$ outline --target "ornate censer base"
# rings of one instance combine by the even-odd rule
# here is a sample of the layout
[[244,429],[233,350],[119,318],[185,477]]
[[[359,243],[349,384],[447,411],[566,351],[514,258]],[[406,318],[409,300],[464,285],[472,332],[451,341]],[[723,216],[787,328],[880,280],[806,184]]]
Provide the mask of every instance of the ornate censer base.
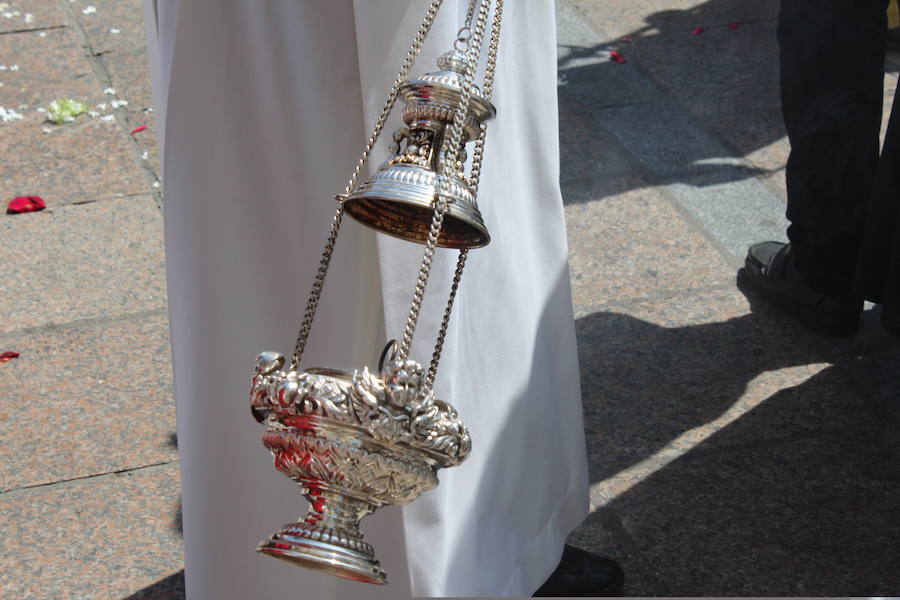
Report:
[[337,576],[370,583],[386,584],[386,575],[375,558],[372,546],[364,541],[358,522],[383,504],[405,505],[438,484],[436,470],[462,462],[470,448],[469,434],[450,405],[434,398],[431,390],[425,388],[422,367],[411,360],[393,360],[382,367],[380,378],[364,370],[351,375],[340,371],[318,369],[281,371],[285,357],[272,352],[259,355],[251,389],[251,412],[256,419],[268,427],[261,441],[273,454],[275,467],[298,483],[311,506],[304,520],[287,525],[260,544],[257,551],[307,567],[323,570]]
[[[320,528],[301,522],[286,525],[258,547],[256,551],[305,567],[325,571],[333,575],[357,581],[383,585],[387,583],[385,573],[374,556],[374,551],[371,546],[363,542],[340,536],[335,530]],[[352,544],[357,545],[362,551],[351,550],[347,547]]]

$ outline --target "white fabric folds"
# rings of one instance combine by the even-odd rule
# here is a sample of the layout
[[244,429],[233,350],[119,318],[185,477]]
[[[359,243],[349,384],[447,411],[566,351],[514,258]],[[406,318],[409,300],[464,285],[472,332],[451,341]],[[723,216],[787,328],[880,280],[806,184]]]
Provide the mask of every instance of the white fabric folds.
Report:
[[[295,484],[276,471],[248,409],[249,372],[259,350],[290,352],[334,210],[334,194],[342,192],[425,10],[426,2],[365,0],[147,1],[147,31],[163,162],[168,286],[182,476],[187,589],[190,600],[357,597],[391,599],[413,596],[529,596],[558,563],[565,537],[587,514],[587,479],[576,348],[568,276],[564,219],[559,188],[554,16],[552,0],[507,0],[494,98],[499,118],[490,124],[479,201],[493,243],[471,252],[456,304],[436,385],[438,397],[453,403],[470,430],[474,449],[464,465],[439,472],[440,486],[406,507],[385,507],[363,521],[363,530],[388,574],[389,587],[348,582],[271,559],[253,552],[257,542],[307,510]],[[376,234],[347,218],[339,240],[303,366],[373,367],[387,338],[401,336],[423,247]],[[411,357],[427,364],[448,291],[457,252],[439,250]],[[449,49],[466,10],[464,3],[447,0],[412,75],[434,70],[436,56]],[[371,167],[381,164],[392,130],[402,123],[396,110]]]

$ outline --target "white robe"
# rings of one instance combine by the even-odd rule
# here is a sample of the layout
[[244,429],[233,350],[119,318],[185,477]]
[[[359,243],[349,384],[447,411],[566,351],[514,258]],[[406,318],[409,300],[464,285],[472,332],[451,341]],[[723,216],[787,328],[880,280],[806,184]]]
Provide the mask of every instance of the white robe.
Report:
[[[464,465],[439,472],[440,485],[406,507],[384,507],[362,521],[362,529],[388,574],[387,588],[345,581],[253,553],[257,542],[307,510],[294,483],[275,470],[248,409],[249,371],[259,350],[290,352],[336,204],[332,195],[343,191],[427,4],[408,0],[268,0],[264,2],[147,0],[148,41],[163,164],[168,285],[182,477],[187,593],[191,600],[354,597],[461,596],[529,596],[556,567],[566,535],[587,515],[587,480],[576,347],[568,277],[566,239],[559,186],[554,14],[551,0],[507,1],[494,98],[499,117],[490,126],[478,201],[493,242],[472,252],[460,288],[436,384],[437,396],[453,404],[470,430],[474,449]],[[401,337],[423,246],[379,235],[346,217],[303,364],[347,368],[374,367],[386,337]],[[428,364],[457,253],[440,249],[410,357]],[[435,57],[450,48],[465,11],[465,3],[447,0],[411,76],[435,70]],[[392,131],[402,124],[395,109],[370,168],[382,162]]]

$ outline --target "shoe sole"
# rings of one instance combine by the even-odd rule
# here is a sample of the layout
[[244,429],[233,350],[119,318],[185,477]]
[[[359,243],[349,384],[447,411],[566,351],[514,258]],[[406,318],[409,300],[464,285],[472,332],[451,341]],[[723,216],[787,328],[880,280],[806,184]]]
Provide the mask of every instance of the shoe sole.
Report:
[[754,265],[749,264],[749,259],[748,264],[738,272],[738,287],[746,286],[757,293],[761,298],[770,303],[786,314],[794,318],[816,334],[826,337],[849,337],[858,333],[860,325],[858,315],[852,318],[823,315],[812,307],[799,304],[794,300],[786,297],[763,276],[753,272]]

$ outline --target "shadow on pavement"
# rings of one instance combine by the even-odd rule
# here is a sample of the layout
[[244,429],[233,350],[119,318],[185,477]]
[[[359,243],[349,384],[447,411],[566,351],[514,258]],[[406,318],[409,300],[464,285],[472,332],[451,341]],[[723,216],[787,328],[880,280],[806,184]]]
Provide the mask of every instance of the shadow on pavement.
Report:
[[[644,25],[609,39],[580,39],[569,42],[561,35],[559,61],[561,175],[563,181],[585,177],[600,178],[619,175],[635,167],[645,179],[656,184],[679,182],[702,187],[773,175],[783,170],[788,145],[780,111],[779,68],[776,22],[779,1],[708,0],[686,10],[664,10],[638,17],[642,4],[629,9],[615,4],[572,0],[602,25],[616,29],[617,15],[629,23],[640,20]],[[900,54],[889,54],[885,72],[900,71]],[[630,185],[611,180],[608,195],[627,191]],[[610,61],[610,51],[619,52],[626,62]],[[698,27],[703,33],[691,35]]]
[[124,600],[183,600],[185,596],[184,571],[181,570],[123,599]]
[[[576,322],[583,365],[582,380],[593,498],[600,508],[585,523],[584,539],[600,529],[622,532],[634,546],[621,557],[628,572],[639,571],[626,595],[851,596],[887,596],[900,590],[900,536],[900,465],[882,437],[886,422],[857,392],[853,377],[863,375],[871,386],[895,389],[896,370],[872,368],[894,344],[876,332],[862,348],[857,341],[820,345],[761,307],[755,312],[722,322],[669,328],[615,312],[594,313]],[[635,555],[658,574],[658,581],[642,581]]]

